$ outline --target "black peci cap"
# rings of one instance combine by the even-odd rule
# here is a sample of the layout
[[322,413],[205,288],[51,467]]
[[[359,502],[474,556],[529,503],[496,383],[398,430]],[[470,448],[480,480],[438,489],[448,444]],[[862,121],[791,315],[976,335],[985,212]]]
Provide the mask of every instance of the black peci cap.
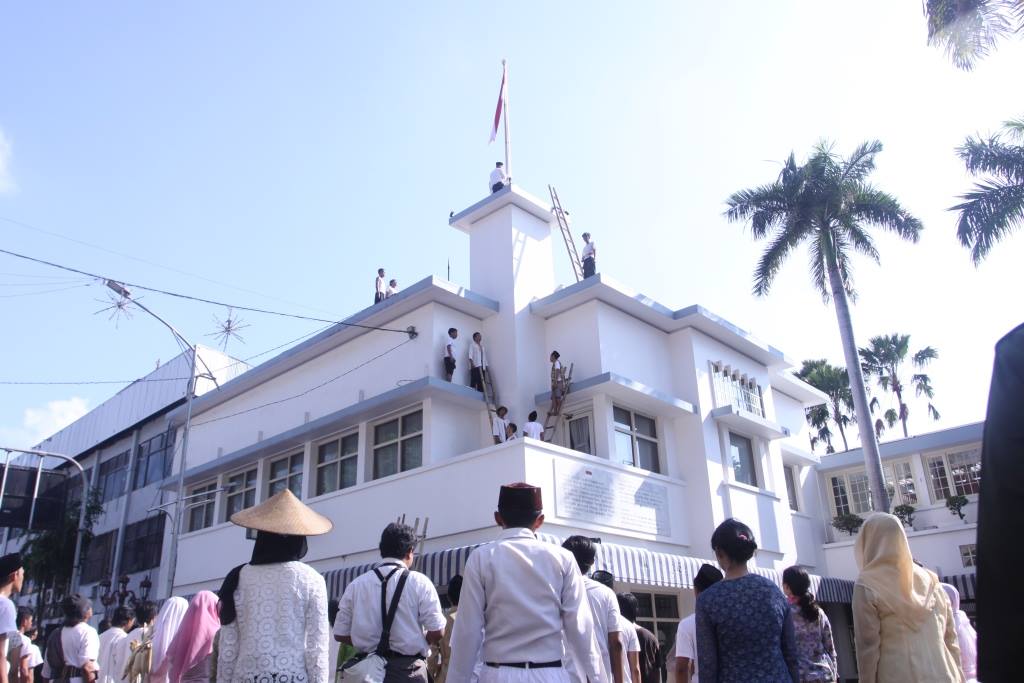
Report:
[[507,485],[503,485],[500,490],[498,504],[498,511],[534,513],[540,513],[543,509],[541,488],[520,482]]

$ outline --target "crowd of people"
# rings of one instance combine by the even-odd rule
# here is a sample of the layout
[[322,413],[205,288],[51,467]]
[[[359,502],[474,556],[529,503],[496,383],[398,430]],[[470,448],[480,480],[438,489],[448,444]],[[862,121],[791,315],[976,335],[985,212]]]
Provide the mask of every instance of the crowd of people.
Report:
[[[46,638],[45,654],[33,643],[37,633],[31,609],[15,607],[9,596],[21,590],[25,572],[18,554],[0,557],[0,653],[0,683],[41,680],[71,683],[319,683],[353,681],[380,683],[546,682],[660,683],[668,676],[677,683],[822,682],[839,680],[839,663],[828,616],[815,601],[808,572],[794,565],[783,572],[781,588],[748,567],[758,547],[753,531],[739,520],[727,519],[714,530],[710,542],[718,567],[704,563],[694,577],[695,612],[680,622],[671,651],[638,623],[638,599],[617,587],[614,575],[594,566],[598,556],[594,538],[572,535],[559,547],[536,537],[545,517],[541,490],[523,482],[500,487],[494,520],[501,529],[495,541],[477,547],[447,586],[448,613],[431,579],[414,569],[419,539],[414,529],[399,523],[388,524],[379,538],[380,562],[348,584],[337,604],[329,603],[324,576],[303,562],[308,537],[327,533],[334,525],[286,490],[231,517],[231,522],[256,532],[251,561],[230,570],[218,591],[166,599],[160,607],[148,601],[112,610],[98,632],[89,623],[94,614],[89,599],[77,594],[63,598],[63,621]],[[956,590],[913,561],[902,524],[893,516],[877,512],[866,519],[854,546],[860,571],[852,601],[859,680],[866,683],[916,681],[960,683],[974,680],[975,634],[960,610]]]

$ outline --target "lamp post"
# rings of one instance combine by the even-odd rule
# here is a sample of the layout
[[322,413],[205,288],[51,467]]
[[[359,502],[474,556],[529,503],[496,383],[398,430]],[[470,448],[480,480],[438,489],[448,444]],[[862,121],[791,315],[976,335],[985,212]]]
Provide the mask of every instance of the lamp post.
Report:
[[140,596],[136,596],[135,592],[127,589],[130,580],[127,574],[122,574],[118,580],[118,585],[119,589],[115,592],[111,592],[111,582],[110,578],[104,579],[99,585],[104,589],[104,593],[100,597],[101,602],[105,607],[109,607],[116,602],[119,606],[123,606],[129,601],[133,607],[141,601],[147,601],[152,583],[147,575],[140,583]]
[[[184,497],[184,484],[187,459],[187,452],[191,423],[192,410],[197,378],[196,373],[197,361],[202,363],[207,372],[202,376],[211,380],[219,388],[217,381],[207,364],[199,357],[198,347],[189,341],[168,322],[132,297],[130,291],[122,284],[112,280],[106,280],[105,285],[121,297],[129,301],[168,328],[177,341],[185,345],[191,352],[191,369],[186,394],[186,414],[182,432],[182,452],[177,485],[175,502],[180,503]],[[182,519],[182,505],[176,504],[172,518],[171,541],[167,586],[168,595],[172,594],[176,571],[178,550],[178,540]]]

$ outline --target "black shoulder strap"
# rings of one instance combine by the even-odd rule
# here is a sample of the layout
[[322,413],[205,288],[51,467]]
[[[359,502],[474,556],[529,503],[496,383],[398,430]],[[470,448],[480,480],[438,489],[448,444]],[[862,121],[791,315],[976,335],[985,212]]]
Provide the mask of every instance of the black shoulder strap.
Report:
[[[400,599],[409,574],[408,570],[403,567],[397,567],[385,577],[377,568],[373,569],[381,582],[381,604],[382,630],[376,653],[383,657],[390,650],[390,633],[397,611]],[[401,572],[390,606],[387,605],[386,594],[387,586],[391,577],[397,572]]]

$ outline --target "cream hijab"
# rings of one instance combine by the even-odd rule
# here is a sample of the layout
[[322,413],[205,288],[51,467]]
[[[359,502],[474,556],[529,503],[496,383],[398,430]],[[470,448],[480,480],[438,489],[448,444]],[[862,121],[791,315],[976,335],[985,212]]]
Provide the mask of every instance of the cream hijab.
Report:
[[939,586],[938,578],[934,573],[914,564],[906,535],[901,522],[896,517],[883,513],[874,513],[866,518],[855,543],[855,554],[860,573],[856,582],[871,590],[875,597],[908,626],[916,630],[930,614]]

